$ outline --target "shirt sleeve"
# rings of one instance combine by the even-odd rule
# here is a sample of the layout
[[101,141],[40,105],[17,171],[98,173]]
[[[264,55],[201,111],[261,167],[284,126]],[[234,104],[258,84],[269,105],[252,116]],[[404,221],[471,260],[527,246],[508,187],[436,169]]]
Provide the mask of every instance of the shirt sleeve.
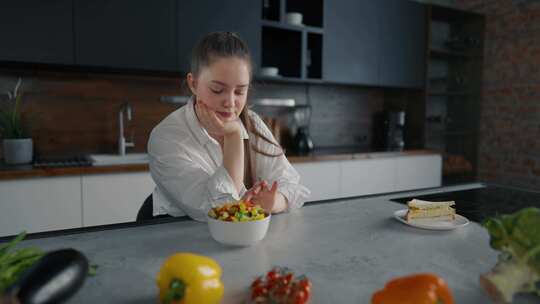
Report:
[[164,192],[170,200],[176,204],[188,215],[192,218],[199,221],[206,221],[206,215],[211,208],[229,201],[237,200],[239,197],[233,181],[226,169],[222,166],[218,167],[216,171],[212,173],[208,172],[205,168],[181,151],[181,147],[164,139],[154,138],[149,146],[150,166],[150,170],[153,178],[156,183]]
[[[302,207],[305,202],[311,193],[309,189],[300,184],[300,176],[284,155],[280,147],[269,143],[262,139],[256,137],[256,145],[259,150],[271,155],[275,155],[282,154],[279,156],[266,156],[252,150],[252,155],[254,155],[256,160],[255,165],[256,175],[257,180],[265,180],[271,183],[277,180],[278,184],[278,191],[286,197],[288,202],[287,211],[291,211]],[[251,111],[250,115],[256,129],[263,135],[275,143],[277,142],[266,125],[257,114]],[[256,136],[250,133],[250,138]]]

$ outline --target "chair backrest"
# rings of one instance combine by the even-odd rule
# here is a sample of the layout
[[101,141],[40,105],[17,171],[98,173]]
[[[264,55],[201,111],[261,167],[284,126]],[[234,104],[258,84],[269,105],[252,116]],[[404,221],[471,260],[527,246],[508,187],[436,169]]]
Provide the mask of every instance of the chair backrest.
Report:
[[153,198],[151,193],[145,200],[137,213],[136,222],[139,222],[153,219],[154,218],[153,213]]

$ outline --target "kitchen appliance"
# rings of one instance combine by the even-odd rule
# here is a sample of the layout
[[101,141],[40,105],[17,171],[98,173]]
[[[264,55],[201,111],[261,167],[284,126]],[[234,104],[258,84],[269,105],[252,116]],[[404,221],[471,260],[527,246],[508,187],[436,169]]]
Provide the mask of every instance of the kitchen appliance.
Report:
[[384,111],[376,113],[375,112],[373,126],[373,145],[376,150],[381,151],[403,151],[405,144],[404,138],[405,120],[405,111]]
[[297,127],[295,135],[293,141],[293,149],[297,154],[302,155],[309,154],[313,149],[313,143],[311,137],[309,133],[309,125],[311,117],[311,106],[306,105],[295,106],[293,114],[294,118],[294,123]]

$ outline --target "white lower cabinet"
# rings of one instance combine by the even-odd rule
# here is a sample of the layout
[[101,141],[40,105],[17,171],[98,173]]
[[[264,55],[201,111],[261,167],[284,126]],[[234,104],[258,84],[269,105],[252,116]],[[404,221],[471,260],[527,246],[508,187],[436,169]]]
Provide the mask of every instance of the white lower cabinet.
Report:
[[341,196],[343,197],[374,194],[392,191],[395,187],[396,183],[395,166],[395,158],[383,158],[381,159],[349,160],[341,162],[342,177],[341,182],[342,187]]
[[307,187],[312,192],[308,200],[309,201],[313,201],[337,198],[341,196],[340,182],[341,176],[339,162],[329,161],[331,162],[320,162],[298,163],[294,163],[293,167],[297,170],[301,177],[301,184]]
[[396,158],[396,182],[395,191],[399,191],[423,188],[436,187],[441,186],[442,170],[442,159],[440,155],[428,155],[424,156],[407,156]]
[[308,201],[313,201],[343,197],[347,197],[392,192],[441,186],[442,160],[440,155],[417,155],[415,156],[382,157],[367,159],[348,160],[325,162],[312,162],[293,164],[294,168],[298,171],[301,177],[301,183],[310,189],[312,193]]
[[[31,233],[134,221],[140,207],[147,196],[152,193],[155,185],[149,172],[130,173],[85,175],[81,176],[32,178],[4,181],[0,181],[0,236],[13,235],[23,230]],[[294,167],[301,176],[301,183],[311,189],[311,195],[308,201],[313,201],[338,198],[441,186],[442,159],[440,155],[421,155],[339,161],[294,163]]]
[[73,176],[71,177],[57,177],[35,178],[4,181],[0,181],[0,236],[14,235],[24,230],[30,233],[37,232],[75,228],[82,226],[82,219],[81,210],[82,206],[81,195],[81,176]]
[[91,226],[135,221],[137,213],[143,202],[149,194],[151,194],[155,186],[153,181],[149,172],[142,172],[138,173],[106,174],[88,175],[82,176],[83,226]]

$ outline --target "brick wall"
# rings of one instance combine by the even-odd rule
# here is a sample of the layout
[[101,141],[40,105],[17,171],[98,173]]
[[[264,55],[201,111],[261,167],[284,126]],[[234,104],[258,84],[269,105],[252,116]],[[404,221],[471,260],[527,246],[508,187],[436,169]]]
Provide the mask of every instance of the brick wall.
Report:
[[540,0],[457,0],[456,4],[462,8],[486,14],[486,23],[483,83],[483,99],[481,104],[479,155],[479,179],[486,181],[539,190],[540,186]]

